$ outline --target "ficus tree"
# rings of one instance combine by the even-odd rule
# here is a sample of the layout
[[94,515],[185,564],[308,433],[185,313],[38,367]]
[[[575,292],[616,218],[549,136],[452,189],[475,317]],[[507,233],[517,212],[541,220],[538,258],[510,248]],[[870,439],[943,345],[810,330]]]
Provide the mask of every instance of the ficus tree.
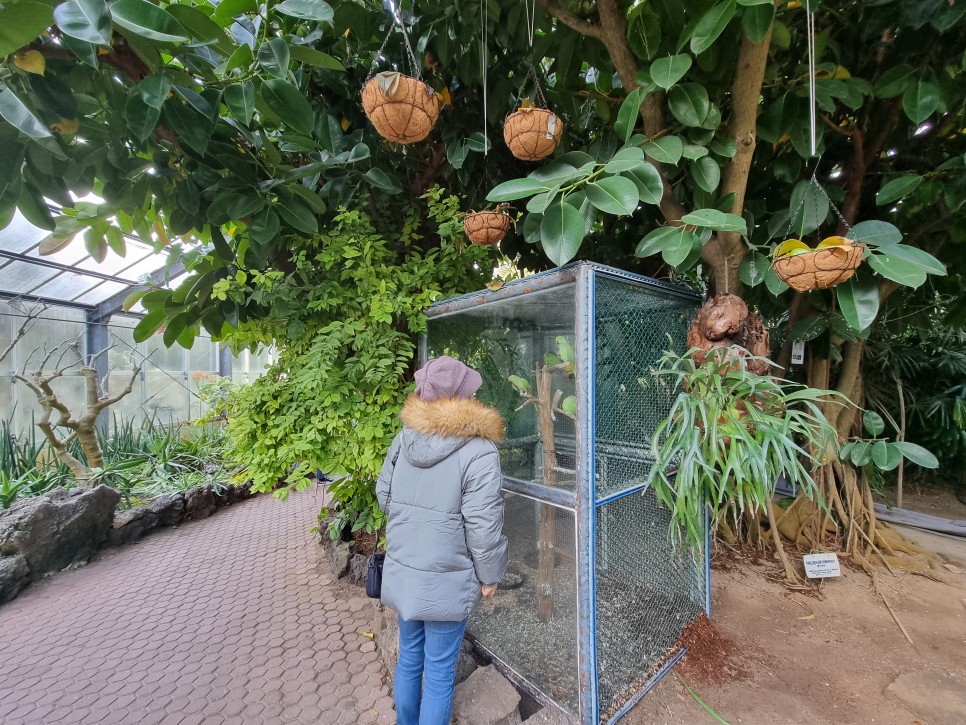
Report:
[[[184,260],[188,275],[179,288],[153,290],[140,299],[148,313],[135,333],[142,339],[164,325],[165,342],[187,344],[202,325],[218,338],[269,322],[280,337],[298,337],[306,328],[291,299],[249,281],[274,269],[294,275],[293,248],[317,237],[347,205],[362,204],[374,219],[391,203],[415,204],[435,182],[463,195],[465,208],[506,199],[519,207],[518,232],[501,245],[530,269],[583,256],[741,296],[774,322],[775,360],[787,372],[795,339],[809,344],[804,376],[813,387],[839,390],[854,406],[827,406],[825,414],[843,438],[856,433],[856,409],[863,404],[863,354],[878,315],[915,295],[953,301],[963,290],[955,253],[966,232],[963,123],[965,6],[932,0],[877,0],[803,3],[778,0],[666,0],[575,2],[540,0],[533,16],[527,4],[505,0],[459,3],[424,0],[390,5],[408,31],[421,68],[411,69],[388,7],[376,2],[272,1],[24,0],[0,8],[0,117],[0,219],[19,211],[55,234],[48,249],[77,237],[97,256],[123,248],[123,231],[134,231]],[[438,126],[426,142],[402,147],[379,140],[361,113],[357,96],[375,61],[377,68],[421,72],[444,103]],[[867,261],[852,280],[832,290],[801,294],[790,291],[770,268],[770,251],[787,236],[826,236],[846,235],[867,245]],[[556,155],[539,165],[513,160],[500,141],[500,121],[526,97],[539,98],[534,79],[566,127]],[[877,534],[866,483],[849,461],[830,460],[819,477],[847,532],[845,548],[864,557]],[[811,156],[807,11],[814,12],[816,155]],[[419,251],[441,239],[430,229]],[[45,199],[61,205],[59,216],[50,215]],[[75,202],[91,191],[102,201]],[[411,247],[397,248],[401,264]]]

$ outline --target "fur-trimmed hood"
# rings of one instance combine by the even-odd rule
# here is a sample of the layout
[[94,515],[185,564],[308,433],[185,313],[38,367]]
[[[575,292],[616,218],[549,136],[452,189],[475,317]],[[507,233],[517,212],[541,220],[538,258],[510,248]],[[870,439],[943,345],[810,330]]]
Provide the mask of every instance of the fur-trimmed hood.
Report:
[[472,438],[481,438],[496,443],[502,441],[504,434],[504,421],[496,410],[474,399],[449,398],[426,402],[413,394],[406,401],[400,414],[404,426],[403,437],[403,450],[406,457],[413,465],[420,467],[432,466],[465,445]]

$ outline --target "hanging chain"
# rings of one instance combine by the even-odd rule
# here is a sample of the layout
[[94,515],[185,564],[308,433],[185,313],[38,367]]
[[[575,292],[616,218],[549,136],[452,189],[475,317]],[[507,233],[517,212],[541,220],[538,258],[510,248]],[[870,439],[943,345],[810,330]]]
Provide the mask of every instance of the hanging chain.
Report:
[[547,108],[547,103],[543,93],[539,78],[535,67],[532,62],[529,69],[528,78],[532,78],[534,85],[534,97],[540,108]]
[[411,45],[408,33],[400,18],[393,13],[391,22],[386,35],[381,46],[373,58],[369,73],[366,79],[367,83],[375,75],[379,60],[381,58],[396,25],[399,27],[402,32],[408,60],[411,67],[411,75],[418,80],[422,80],[421,75],[421,65],[418,63]]

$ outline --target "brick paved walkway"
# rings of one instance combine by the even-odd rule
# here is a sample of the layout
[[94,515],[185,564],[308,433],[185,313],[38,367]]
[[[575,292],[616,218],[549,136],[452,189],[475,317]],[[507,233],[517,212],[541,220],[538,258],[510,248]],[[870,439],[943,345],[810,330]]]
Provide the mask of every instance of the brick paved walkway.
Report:
[[363,595],[339,599],[327,561],[309,532],[320,508],[321,496],[309,490],[282,504],[264,495],[217,512],[212,518],[157,532],[133,546],[107,552],[91,565],[30,586],[17,600],[0,607],[0,722],[4,725],[62,723],[153,725],[240,723],[393,723],[395,718],[373,642],[360,633],[368,629],[369,604]]

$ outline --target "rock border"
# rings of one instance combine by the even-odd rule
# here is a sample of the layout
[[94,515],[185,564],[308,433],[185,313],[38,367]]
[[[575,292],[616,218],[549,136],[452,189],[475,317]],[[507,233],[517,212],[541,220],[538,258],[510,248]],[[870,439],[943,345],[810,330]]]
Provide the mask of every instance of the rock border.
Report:
[[241,486],[230,485],[216,489],[210,485],[183,492],[164,494],[153,499],[146,505],[118,511],[121,494],[109,486],[56,488],[40,496],[33,496],[16,501],[10,508],[0,511],[0,604],[11,601],[32,582],[56,572],[81,566],[94,559],[101,550],[135,543],[151,531],[164,526],[176,526],[185,521],[207,518],[220,508],[252,497],[249,483]]

